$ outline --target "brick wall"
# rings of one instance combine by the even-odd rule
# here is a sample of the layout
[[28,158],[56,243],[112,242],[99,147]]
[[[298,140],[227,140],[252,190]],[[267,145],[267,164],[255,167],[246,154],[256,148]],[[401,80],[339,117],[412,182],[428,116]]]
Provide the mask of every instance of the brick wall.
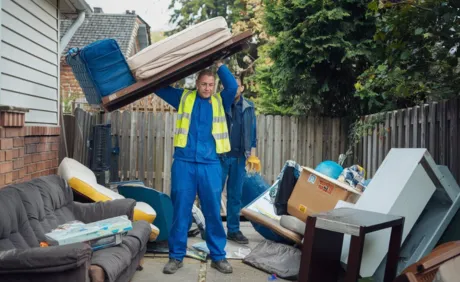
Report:
[[65,61],[61,59],[60,82],[61,91],[61,95],[63,95],[63,97],[68,97],[69,95],[73,95],[77,94],[82,97],[84,97],[83,91],[79,85],[78,81],[76,80],[71,68]]
[[0,129],[0,188],[8,185],[27,181],[33,178],[57,173],[60,127],[24,126],[23,122],[20,126],[18,123],[15,127],[1,126]]

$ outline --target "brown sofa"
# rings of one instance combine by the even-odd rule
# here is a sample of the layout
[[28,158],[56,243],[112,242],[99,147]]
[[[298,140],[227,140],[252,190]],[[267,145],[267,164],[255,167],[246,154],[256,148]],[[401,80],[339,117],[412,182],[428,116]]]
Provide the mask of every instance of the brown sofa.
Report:
[[71,189],[61,177],[54,175],[37,178],[25,183],[11,185],[0,190],[0,281],[61,281],[66,282],[79,281],[90,281],[94,282],[105,281],[130,281],[137,269],[144,254],[151,229],[148,223],[144,221],[133,222],[133,228],[124,238],[122,244],[93,252],[89,245],[82,243],[60,246],[40,247],[40,242],[46,241],[45,234],[61,224],[74,220],[78,220],[87,223],[122,215],[126,215],[132,220],[135,201],[130,199],[126,199],[86,204],[74,202]]

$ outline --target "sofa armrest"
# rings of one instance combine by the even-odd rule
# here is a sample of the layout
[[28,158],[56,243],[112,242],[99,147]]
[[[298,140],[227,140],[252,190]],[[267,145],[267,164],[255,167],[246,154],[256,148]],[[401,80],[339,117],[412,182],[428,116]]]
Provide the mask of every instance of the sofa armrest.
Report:
[[117,199],[115,200],[107,201],[103,202],[89,203],[84,203],[74,202],[74,214],[77,220],[87,223],[93,222],[109,218],[125,215],[132,221],[136,201],[131,199]]
[[74,269],[86,264],[90,261],[92,254],[92,250],[88,244],[79,243],[60,246],[54,246],[42,248],[34,248],[21,250],[16,249],[0,252],[0,274],[36,273],[51,272],[61,272]]

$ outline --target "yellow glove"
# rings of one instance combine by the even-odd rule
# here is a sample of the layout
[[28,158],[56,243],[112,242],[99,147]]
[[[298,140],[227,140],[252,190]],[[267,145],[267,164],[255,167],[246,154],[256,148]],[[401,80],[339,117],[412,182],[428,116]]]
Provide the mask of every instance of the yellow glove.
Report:
[[261,166],[260,161],[258,157],[254,155],[252,155],[248,157],[246,161],[246,170],[249,172],[260,172],[261,168]]

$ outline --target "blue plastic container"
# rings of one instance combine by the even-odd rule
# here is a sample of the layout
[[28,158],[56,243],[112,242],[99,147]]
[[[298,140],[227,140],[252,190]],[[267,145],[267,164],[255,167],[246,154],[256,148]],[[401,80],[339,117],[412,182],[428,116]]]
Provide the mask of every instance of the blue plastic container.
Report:
[[93,104],[101,104],[101,98],[114,93],[135,83],[136,81],[131,72],[124,56],[122,53],[118,44],[115,39],[103,39],[92,43],[81,49],[73,48],[68,51],[66,58],[66,62],[71,66],[75,76],[87,98],[88,103]]

